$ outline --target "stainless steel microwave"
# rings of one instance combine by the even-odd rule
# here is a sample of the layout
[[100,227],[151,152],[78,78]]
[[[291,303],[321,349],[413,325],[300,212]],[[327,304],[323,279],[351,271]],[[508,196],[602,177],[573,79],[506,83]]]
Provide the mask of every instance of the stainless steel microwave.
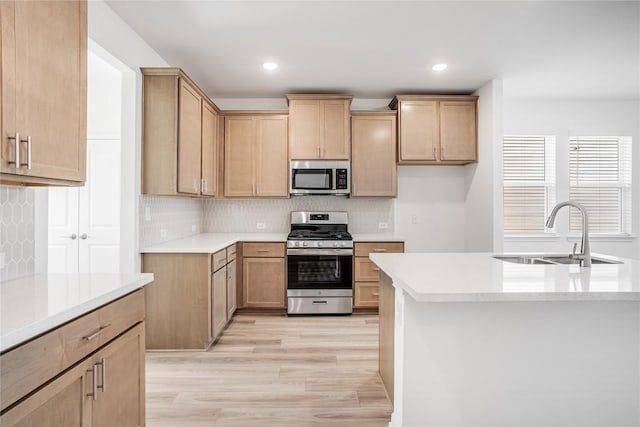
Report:
[[290,161],[290,195],[343,195],[348,196],[350,193],[350,165],[349,161],[315,160],[317,161]]

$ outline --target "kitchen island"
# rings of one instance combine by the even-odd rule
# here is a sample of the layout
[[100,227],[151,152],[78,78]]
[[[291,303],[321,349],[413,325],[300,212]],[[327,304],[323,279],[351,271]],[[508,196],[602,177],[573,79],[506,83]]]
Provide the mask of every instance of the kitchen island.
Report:
[[497,260],[490,253],[373,254],[369,257],[384,271],[380,296],[380,373],[394,407],[390,426],[447,426],[640,426],[640,262],[610,257],[622,264],[594,264],[590,269],[574,265],[520,265]]

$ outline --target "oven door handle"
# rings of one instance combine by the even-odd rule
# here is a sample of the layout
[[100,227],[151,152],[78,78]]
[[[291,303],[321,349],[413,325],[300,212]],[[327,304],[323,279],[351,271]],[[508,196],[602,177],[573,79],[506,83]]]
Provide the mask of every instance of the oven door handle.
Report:
[[353,256],[353,249],[348,249],[344,248],[334,249],[326,248],[328,249],[297,249],[287,249],[287,255],[298,256],[310,256],[317,255],[340,256]]

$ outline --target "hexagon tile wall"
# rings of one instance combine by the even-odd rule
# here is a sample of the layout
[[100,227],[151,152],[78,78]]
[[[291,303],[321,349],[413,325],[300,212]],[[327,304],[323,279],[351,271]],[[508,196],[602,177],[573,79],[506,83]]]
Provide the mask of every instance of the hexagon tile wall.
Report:
[[34,190],[20,187],[0,186],[0,281],[5,281],[35,272],[35,238],[34,233],[35,197]]

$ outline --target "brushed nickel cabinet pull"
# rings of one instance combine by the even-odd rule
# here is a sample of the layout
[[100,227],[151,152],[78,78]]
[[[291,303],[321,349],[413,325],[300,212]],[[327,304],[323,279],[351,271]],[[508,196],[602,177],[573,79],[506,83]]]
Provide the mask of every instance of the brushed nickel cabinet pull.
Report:
[[266,253],[271,251],[268,249],[258,249],[257,252],[260,253]]
[[97,385],[96,389],[101,389],[103,393],[106,391],[106,359],[101,357],[101,361],[95,364],[94,366],[101,366],[101,384]]
[[375,252],[386,252],[386,249],[378,248],[372,250]]
[[377,297],[378,296],[381,294],[377,293],[372,293],[372,295]]
[[26,139],[21,139],[20,142],[24,142],[27,143],[27,161],[26,163],[22,163],[19,165],[23,166],[27,166],[27,169],[30,170],[32,169],[32,142],[30,134]]
[[20,160],[20,136],[18,132],[17,133],[16,131],[15,136],[9,136],[8,139],[14,141],[15,153],[15,161],[10,161],[7,163],[11,164],[15,164],[16,169],[19,169],[21,165]]
[[107,324],[103,326],[102,326],[94,333],[83,337],[83,340],[88,341],[90,341],[94,339],[100,335],[108,328],[112,325],[111,324]]
[[93,380],[92,387],[92,393],[87,394],[87,396],[91,396],[92,400],[96,401],[97,399],[98,384],[97,383],[97,366],[95,363],[90,370],[87,370],[87,372],[91,372],[92,374],[92,382]]
[[433,150],[433,158],[436,159],[436,148],[434,145]]
[[371,268],[375,271],[379,272],[380,270],[380,268],[375,267]]

